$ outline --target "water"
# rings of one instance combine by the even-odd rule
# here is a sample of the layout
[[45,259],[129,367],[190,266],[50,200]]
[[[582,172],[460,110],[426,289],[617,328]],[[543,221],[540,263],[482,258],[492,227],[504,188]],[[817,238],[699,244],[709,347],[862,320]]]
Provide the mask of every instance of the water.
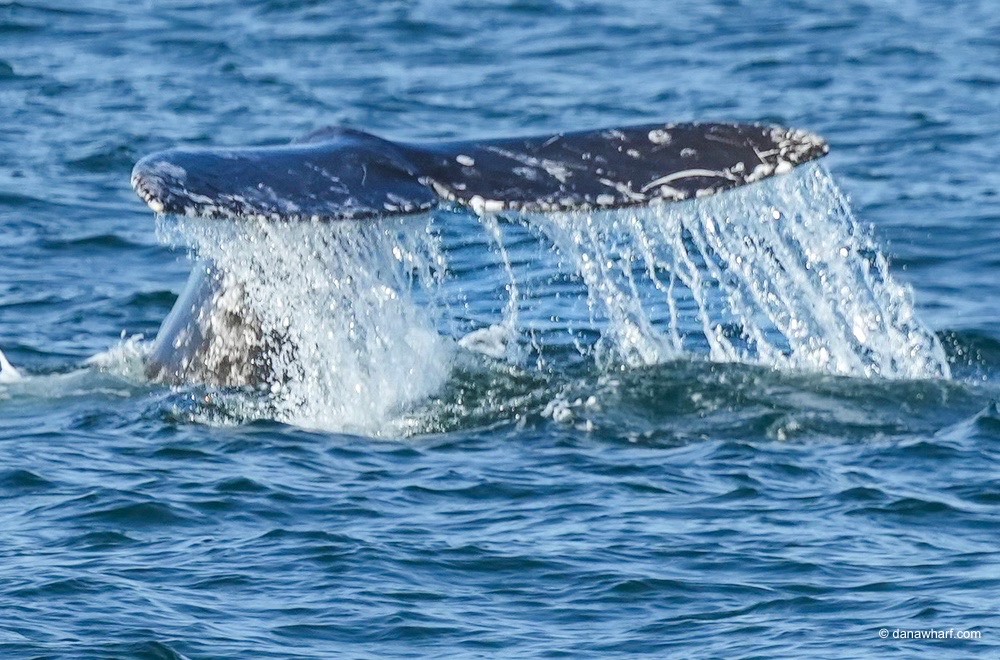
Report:
[[[163,239],[190,248],[197,262],[191,287],[197,292],[206,276],[216,283],[196,314],[187,302],[178,304],[178,321],[168,320],[151,358],[173,365],[172,353],[183,353],[179,370],[166,367],[173,379],[234,390],[250,382],[256,390],[224,397],[236,422],[260,416],[310,428],[388,436],[421,432],[406,415],[446,383],[457,362],[475,357],[455,355],[458,347],[546,376],[555,374],[559,354],[546,363],[548,353],[568,340],[595,374],[693,359],[860,377],[923,379],[948,378],[950,369],[940,341],[916,317],[909,288],[895,282],[881,253],[851,215],[847,203],[822,167],[810,165],[795,173],[709,200],[618,211],[472,217],[467,211],[370,223],[273,222],[190,219],[160,221]],[[452,244],[438,229],[439,223],[458,224],[462,215],[464,236],[480,237],[484,254],[492,256],[507,287],[502,315],[489,319],[498,300],[468,295],[465,278],[448,277]],[[587,301],[587,317],[564,318],[562,299]],[[190,317],[211,318],[210,345],[203,346],[205,331],[188,326]],[[476,317],[479,327],[465,334],[453,330]],[[220,396],[217,392],[209,403],[214,415]]]
[[[163,223],[162,233],[176,242],[184,241],[221,282],[218,307],[247,320],[231,330],[219,332],[208,351],[208,368],[214,372],[245,360],[249,354],[261,353],[257,375],[241,373],[210,385],[242,385],[249,379],[264,393],[232,392],[231,413],[238,422],[261,416],[312,428],[384,435],[392,414],[436,392],[449,377],[453,344],[439,332],[433,314],[413,296],[419,283],[431,285],[442,279],[446,264],[438,243],[430,233],[431,217],[413,217],[377,223],[312,224],[235,223],[185,219],[178,223]],[[181,336],[171,344],[182,347],[188,339]],[[197,372],[187,380],[206,382]]]
[[[945,377],[950,373],[939,341],[915,318],[909,291],[892,280],[883,257],[860,228],[830,177],[816,166],[807,166],[796,174],[696,203],[658,206],[648,211],[615,212],[596,217],[579,212],[536,219],[585,282],[592,307],[600,308],[608,322],[602,334],[620,364],[636,367],[699,354],[686,341],[693,332],[683,321],[693,316],[712,361],[757,363],[783,370],[799,369],[864,377],[926,378]],[[649,311],[662,304],[664,297],[669,313],[662,323]],[[648,280],[654,288],[644,292],[640,278]]]
[[[1000,29],[992,3],[859,2],[832,10],[819,3],[386,3],[338,7],[302,2],[130,4],[94,1],[0,3],[0,347],[24,379],[0,384],[0,645],[3,657],[292,657],[440,655],[975,656],[997,651],[997,440],[1000,436],[997,225]],[[772,121],[817,131],[834,147],[822,166],[695,204],[608,215],[481,219],[455,210],[381,227],[296,228],[165,221],[160,228],[128,188],[128,170],[139,155],[176,144],[277,143],[335,122],[400,139],[457,138],[585,128],[661,119]],[[192,268],[185,245],[238,276],[263,323],[295,334],[276,362],[281,388],[265,393],[197,385],[171,387],[146,380],[141,359]],[[978,629],[979,640],[881,640],[880,630]]]

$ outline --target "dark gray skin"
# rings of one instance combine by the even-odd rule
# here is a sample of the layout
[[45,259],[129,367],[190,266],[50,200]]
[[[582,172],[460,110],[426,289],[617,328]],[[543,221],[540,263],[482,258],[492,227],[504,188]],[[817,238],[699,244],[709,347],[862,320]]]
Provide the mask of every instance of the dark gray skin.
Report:
[[[522,138],[417,144],[396,143],[353,129],[325,128],[284,146],[206,149],[176,149],[156,153],[139,160],[132,173],[132,186],[156,213],[199,217],[285,221],[341,221],[373,219],[427,212],[442,204],[464,205],[479,215],[507,212],[533,213],[616,208],[682,201],[710,195],[789,171],[828,153],[828,146],[818,135],[760,124],[648,124],[644,125]],[[149,359],[149,374],[161,380],[232,386],[268,383],[268,348],[281,339],[262,337],[259,326],[246,310],[238,283],[223,284],[222,276],[205,263],[194,272],[187,288],[162,326]]]
[[174,383],[195,382],[222,387],[236,387],[265,384],[271,381],[270,356],[272,345],[245,303],[241,286],[224,284],[224,276],[209,262],[198,262],[192,273],[184,290],[160,328],[147,359],[146,373],[151,379]]

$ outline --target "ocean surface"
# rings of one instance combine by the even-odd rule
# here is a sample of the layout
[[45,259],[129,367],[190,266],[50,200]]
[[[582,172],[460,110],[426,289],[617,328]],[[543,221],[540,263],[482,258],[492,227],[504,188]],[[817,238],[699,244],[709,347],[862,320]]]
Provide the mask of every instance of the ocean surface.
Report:
[[[396,1],[0,0],[0,348],[22,378],[0,383],[0,658],[592,657],[998,657],[1000,648],[1000,17],[996,2],[879,1]],[[281,144],[324,125],[349,126],[399,140],[457,139],[546,133],[656,121],[763,121],[812,130],[830,141],[831,155],[786,177],[662,211],[618,217],[484,218],[450,208],[410,223],[345,228],[232,226],[157,219],[128,186],[132,164],[146,153],[179,145]],[[141,361],[193,268],[190,255],[269,274],[254,293],[258,305],[281,305],[304,333],[291,395],[150,381]],[[408,284],[384,295],[381,266],[405,246]],[[776,263],[783,233],[795,230],[803,264]],[[772,292],[721,313],[746,291]],[[908,634],[950,630],[948,639],[909,639]],[[319,299],[353,314],[323,316]],[[755,266],[737,282],[735,263]]]

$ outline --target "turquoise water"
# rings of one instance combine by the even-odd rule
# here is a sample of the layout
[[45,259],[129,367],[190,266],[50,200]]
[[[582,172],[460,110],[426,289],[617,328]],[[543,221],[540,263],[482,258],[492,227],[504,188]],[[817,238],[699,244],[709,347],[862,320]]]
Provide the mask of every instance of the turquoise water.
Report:
[[[0,656],[9,657],[281,658],[422,656],[991,657],[1000,649],[998,553],[1000,428],[1000,214],[1000,18],[993,3],[645,2],[121,2],[0,2],[0,348],[25,378],[0,385]],[[139,356],[182,289],[192,264],[128,187],[130,167],[143,154],[174,145],[278,144],[326,124],[341,124],[404,140],[540,133],[661,120],[765,121],[805,128],[827,137],[833,149],[824,164],[886,256],[895,282],[911,287],[917,317],[940,341],[951,377],[889,378],[767,361],[720,362],[696,327],[682,324],[684,351],[654,359],[604,359],[589,286],[550,247],[553,234],[508,217],[493,229],[468,214],[444,211],[429,220],[448,264],[434,302],[447,366],[416,400],[390,410],[344,405],[327,387],[292,412],[238,392],[151,383],[142,376]],[[517,350],[499,361],[457,346],[471,331],[506,327],[514,307]],[[979,630],[981,639],[903,640],[896,630]],[[668,314],[661,298],[638,296],[653,320]],[[413,375],[382,360],[387,381],[412,383]],[[317,353],[308,365],[319,375],[335,353]]]

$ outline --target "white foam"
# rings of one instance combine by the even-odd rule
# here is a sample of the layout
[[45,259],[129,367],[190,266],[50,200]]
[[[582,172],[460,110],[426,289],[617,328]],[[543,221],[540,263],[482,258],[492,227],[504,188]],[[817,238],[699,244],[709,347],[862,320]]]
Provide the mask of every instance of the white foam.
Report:
[[92,356],[85,361],[86,365],[103,372],[113,374],[135,383],[146,383],[145,360],[149,351],[149,343],[144,340],[144,335],[140,334],[128,336],[123,330],[119,342],[107,350]]
[[477,353],[498,360],[513,361],[513,355],[516,351],[511,348],[516,347],[518,336],[515,329],[505,322],[504,324],[496,324],[470,332],[461,338],[458,343],[463,348],[471,352]]

